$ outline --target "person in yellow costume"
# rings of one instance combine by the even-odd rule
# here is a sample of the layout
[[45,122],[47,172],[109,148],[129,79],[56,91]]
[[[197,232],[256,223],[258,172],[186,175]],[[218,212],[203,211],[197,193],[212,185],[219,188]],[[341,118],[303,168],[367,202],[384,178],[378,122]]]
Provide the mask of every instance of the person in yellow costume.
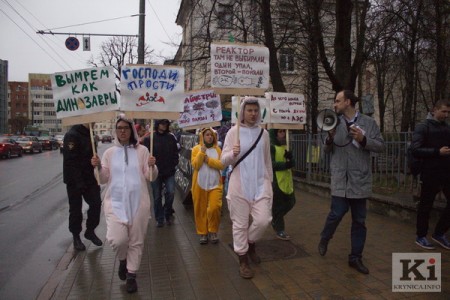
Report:
[[193,170],[192,187],[191,189],[193,201],[196,230],[200,237],[200,244],[208,244],[208,238],[211,243],[218,243],[218,238],[217,234],[219,227],[221,215],[223,185],[221,181],[221,171],[224,167],[220,160],[221,150],[218,146],[217,141],[217,133],[211,128],[205,128],[199,134],[199,144],[192,148],[191,157],[191,161]]

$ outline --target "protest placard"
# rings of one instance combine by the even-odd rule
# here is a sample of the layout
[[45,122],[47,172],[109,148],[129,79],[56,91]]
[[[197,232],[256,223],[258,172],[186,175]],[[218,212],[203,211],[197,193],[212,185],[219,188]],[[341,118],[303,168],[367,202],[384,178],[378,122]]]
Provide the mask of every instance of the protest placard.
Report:
[[305,98],[303,94],[284,93],[272,92],[270,93],[266,93],[265,95],[269,102],[270,108],[270,123],[269,128],[290,129],[302,129],[304,124],[306,124],[306,111]]
[[[260,107],[261,119],[261,123],[259,124],[266,124],[270,123],[269,103],[268,99],[257,97]],[[240,98],[242,102],[243,98],[243,97],[232,96],[232,100],[231,123],[236,124],[236,118],[238,114],[237,109],[238,111],[238,98]]]
[[245,89],[244,94],[251,95],[263,95],[265,91],[269,86],[270,75],[269,74],[269,51],[267,47],[259,45],[249,44],[241,44],[211,43],[211,85],[218,94],[223,94],[244,95],[239,91]]
[[181,128],[188,129],[192,129],[204,127],[210,127],[219,126],[222,119],[221,103],[219,95],[214,92],[214,90],[202,90],[200,91],[191,91],[190,93],[186,93],[184,99],[184,111],[180,114],[180,118],[178,120],[178,124]]
[[178,119],[180,112],[183,112],[184,87],[184,69],[181,67],[165,65],[126,65],[121,70],[121,103],[120,110],[127,112],[127,116],[134,118],[143,118],[152,119],[157,118]]
[[119,108],[120,102],[120,96],[117,92],[116,87],[116,81],[113,67],[108,67],[94,68],[71,71],[52,74],[51,78],[54,102],[57,118],[62,120],[64,126],[76,124],[94,122],[114,118],[116,112]]

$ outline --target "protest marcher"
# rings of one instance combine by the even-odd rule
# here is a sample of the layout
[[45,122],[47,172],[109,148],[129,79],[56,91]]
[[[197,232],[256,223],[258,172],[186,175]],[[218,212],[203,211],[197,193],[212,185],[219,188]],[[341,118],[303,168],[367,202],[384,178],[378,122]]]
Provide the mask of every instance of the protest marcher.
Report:
[[[153,207],[155,218],[157,223],[157,227],[163,227],[165,223],[170,226],[173,222],[173,203],[175,192],[175,173],[179,160],[179,150],[178,143],[174,135],[169,130],[170,121],[166,118],[161,120],[155,120],[155,127],[156,129],[153,136],[153,155],[156,159],[156,164],[158,167],[159,174],[157,179],[151,182],[151,186],[153,195]],[[150,151],[150,137],[146,137],[144,140],[144,144]],[[163,202],[163,190],[164,192],[164,205]]]
[[100,187],[94,175],[94,169],[91,164],[91,159],[93,154],[93,150],[90,135],[89,124],[79,124],[72,127],[64,136],[63,163],[63,179],[66,186],[69,202],[69,230],[73,236],[73,245],[75,250],[82,251],[86,249],[85,245],[81,240],[80,235],[82,228],[83,214],[82,209],[83,199],[89,206],[87,214],[85,238],[92,241],[96,246],[101,246],[102,242],[95,233],[95,229],[98,225],[100,221],[101,203]]
[[138,136],[132,120],[127,119],[122,114],[116,121],[114,135],[114,146],[104,152],[101,162],[98,156],[94,156],[91,161],[92,165],[100,168],[100,182],[107,185],[104,200],[104,210],[107,228],[106,238],[116,253],[119,260],[119,266],[118,275],[121,280],[126,280],[127,293],[133,293],[137,291],[136,274],[140,266],[150,213],[150,199],[147,182],[151,177],[154,181],[158,175],[158,170],[155,164],[155,158],[150,155],[148,149],[144,146],[139,144]]
[[222,162],[220,161],[221,151],[217,144],[217,133],[211,128],[205,128],[198,134],[200,143],[192,148],[191,157],[191,161],[193,170],[192,183],[192,195],[196,228],[197,234],[200,235],[200,244],[208,244],[208,238],[211,243],[218,243],[218,232],[221,216],[223,186],[220,173],[223,168]]
[[351,234],[351,252],[348,257],[349,266],[364,274],[369,274],[369,269],[362,263],[362,255],[366,239],[367,231],[365,223],[367,212],[366,206],[367,198],[371,196],[372,190],[372,165],[371,152],[380,153],[384,151],[385,147],[379,128],[374,119],[358,112],[355,106],[359,99],[349,90],[344,90],[337,93],[334,103],[335,112],[340,115],[337,127],[329,131],[325,144],[324,152],[331,153],[330,171],[331,175],[331,207],[322,232],[318,250],[321,257],[326,254],[328,245],[343,217],[350,208],[352,217]]
[[233,169],[230,176],[228,192],[226,197],[232,222],[233,242],[234,251],[239,257],[240,266],[239,271],[241,277],[249,279],[253,277],[254,273],[249,264],[248,257],[255,263],[260,263],[261,259],[256,252],[255,242],[262,236],[272,220],[271,208],[272,204],[272,167],[270,153],[270,144],[268,132],[259,126],[261,122],[260,106],[257,97],[245,97],[242,102],[238,121],[240,126],[233,126],[228,132],[225,138],[221,160],[224,166],[232,165]]
[[141,124],[135,124],[135,128],[138,136],[139,138],[139,143],[142,144],[145,138],[146,137],[150,135],[150,132],[147,131],[145,127]]
[[434,241],[444,248],[450,250],[450,243],[445,235],[448,231],[450,227],[450,126],[446,121],[449,115],[450,107],[450,102],[441,100],[436,102],[428,119],[417,125],[413,134],[412,143],[412,150],[415,157],[423,159],[420,170],[421,191],[417,214],[416,229],[416,244],[425,249],[431,250],[436,248],[427,239],[429,217],[437,194],[442,190],[447,200],[447,204],[440,217],[431,236]]
[[282,129],[271,129],[269,133],[271,141],[271,151],[273,174],[274,179],[272,183],[273,191],[272,218],[272,226],[276,233],[276,237],[282,240],[290,240],[291,238],[285,231],[285,222],[284,217],[294,206],[296,202],[294,190],[293,178],[291,170],[295,163],[291,151],[286,150],[286,130]]

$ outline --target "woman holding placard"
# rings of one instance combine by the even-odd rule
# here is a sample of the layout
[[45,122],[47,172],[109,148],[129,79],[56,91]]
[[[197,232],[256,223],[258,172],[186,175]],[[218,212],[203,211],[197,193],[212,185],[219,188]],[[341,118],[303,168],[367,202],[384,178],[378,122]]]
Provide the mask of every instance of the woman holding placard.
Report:
[[146,181],[157,178],[158,170],[155,164],[155,158],[150,155],[148,149],[144,146],[139,144],[138,137],[133,121],[126,119],[124,115],[120,115],[115,125],[114,138],[114,146],[104,152],[101,162],[98,156],[93,157],[91,163],[100,169],[100,183],[107,185],[103,204],[107,227],[106,238],[116,253],[120,263],[118,273],[120,280],[126,280],[127,293],[133,293],[137,291],[136,274],[139,268],[143,252],[145,236],[150,215],[150,198]]

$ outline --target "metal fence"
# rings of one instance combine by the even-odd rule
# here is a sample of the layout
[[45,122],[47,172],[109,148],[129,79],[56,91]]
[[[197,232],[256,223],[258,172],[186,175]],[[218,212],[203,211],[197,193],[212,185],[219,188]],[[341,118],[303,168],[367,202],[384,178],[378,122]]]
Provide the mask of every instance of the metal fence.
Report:
[[[411,133],[387,133],[383,134],[385,141],[386,151],[382,153],[372,153],[372,160],[373,184],[375,189],[382,193],[403,192],[412,192],[417,182],[410,173],[407,166],[407,151],[411,138]],[[323,152],[323,144],[327,133],[321,134],[292,134],[290,140],[290,144],[296,163],[294,170],[296,175],[308,181],[330,182],[330,154]]]

